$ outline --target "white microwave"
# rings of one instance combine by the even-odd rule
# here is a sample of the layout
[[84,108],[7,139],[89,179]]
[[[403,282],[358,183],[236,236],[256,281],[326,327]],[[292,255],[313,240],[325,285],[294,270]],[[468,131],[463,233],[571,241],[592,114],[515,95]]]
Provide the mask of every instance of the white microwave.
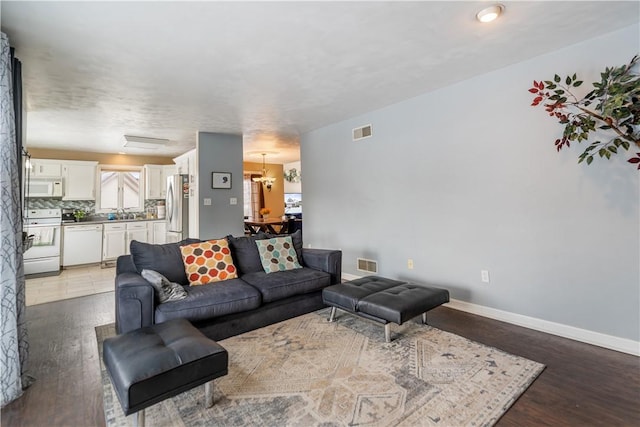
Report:
[[42,178],[31,178],[28,182],[28,187],[26,197],[33,198],[40,197],[61,198],[63,193],[62,184],[62,178],[50,178],[46,179]]

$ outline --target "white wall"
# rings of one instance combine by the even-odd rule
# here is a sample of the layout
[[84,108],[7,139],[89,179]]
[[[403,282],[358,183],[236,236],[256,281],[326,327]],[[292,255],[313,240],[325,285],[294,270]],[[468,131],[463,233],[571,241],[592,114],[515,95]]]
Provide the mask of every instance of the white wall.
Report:
[[[381,275],[448,287],[453,298],[479,305],[635,341],[640,339],[640,174],[621,155],[612,161],[597,160],[590,166],[577,164],[577,157],[587,145],[575,146],[556,154],[554,142],[564,129],[540,107],[531,108],[532,95],[527,91],[533,81],[576,72],[585,79],[585,91],[605,67],[627,63],[639,49],[639,27],[634,26],[389,106],[303,135],[301,139],[301,155],[304,166],[305,245],[343,249],[343,272],[364,275],[355,269],[356,256],[378,260]],[[374,137],[358,142],[351,142],[351,129],[371,122]],[[490,270],[491,283],[481,283],[480,270]],[[415,269],[407,270],[407,258],[414,259]]]

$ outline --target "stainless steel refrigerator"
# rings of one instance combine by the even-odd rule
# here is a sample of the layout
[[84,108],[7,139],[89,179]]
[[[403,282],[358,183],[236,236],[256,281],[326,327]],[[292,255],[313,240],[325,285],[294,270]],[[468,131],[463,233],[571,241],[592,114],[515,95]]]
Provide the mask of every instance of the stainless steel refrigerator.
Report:
[[189,183],[187,174],[178,174],[167,177],[166,207],[167,237],[167,243],[180,241],[188,237],[189,231]]

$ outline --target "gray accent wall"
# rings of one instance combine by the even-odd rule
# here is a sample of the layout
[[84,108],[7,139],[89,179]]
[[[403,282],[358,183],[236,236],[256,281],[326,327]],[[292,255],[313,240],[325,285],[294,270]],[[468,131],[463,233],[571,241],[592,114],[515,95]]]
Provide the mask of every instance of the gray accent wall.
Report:
[[[197,142],[199,210],[199,235],[201,239],[208,239],[221,238],[227,235],[242,236],[244,232],[243,215],[243,143],[241,135],[237,135],[203,132],[199,132]],[[232,172],[232,189],[212,189],[212,172]],[[237,205],[231,205],[229,198],[237,198]],[[210,198],[212,203],[208,206],[204,205],[204,199]]]
[[[533,81],[576,72],[585,80],[581,93],[586,93],[605,67],[626,64],[639,50],[640,30],[637,25],[584,42],[304,134],[301,138],[301,159],[304,170],[304,241],[313,247],[340,248],[343,252],[343,273],[365,276],[355,268],[357,256],[379,261],[379,275],[448,287],[453,299],[622,338],[640,341],[640,173],[626,161],[632,154],[617,156],[611,161],[596,159],[590,167],[576,162],[586,143],[556,153],[554,142],[564,129],[541,108],[530,107],[533,97],[528,91]],[[371,123],[374,136],[353,143],[352,129]],[[481,269],[490,271],[490,283],[481,282]],[[412,271],[406,266],[409,257],[415,262]]]

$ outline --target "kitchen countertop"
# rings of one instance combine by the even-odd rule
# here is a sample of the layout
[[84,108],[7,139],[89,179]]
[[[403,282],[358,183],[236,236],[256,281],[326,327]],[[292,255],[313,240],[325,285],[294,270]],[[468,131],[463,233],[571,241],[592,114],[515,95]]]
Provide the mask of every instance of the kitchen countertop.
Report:
[[165,221],[165,219],[159,219],[155,218],[151,219],[143,218],[136,219],[127,219],[113,220],[103,219],[89,220],[77,222],[62,223],[63,226],[78,225],[88,225],[97,224],[114,223],[137,222]]

